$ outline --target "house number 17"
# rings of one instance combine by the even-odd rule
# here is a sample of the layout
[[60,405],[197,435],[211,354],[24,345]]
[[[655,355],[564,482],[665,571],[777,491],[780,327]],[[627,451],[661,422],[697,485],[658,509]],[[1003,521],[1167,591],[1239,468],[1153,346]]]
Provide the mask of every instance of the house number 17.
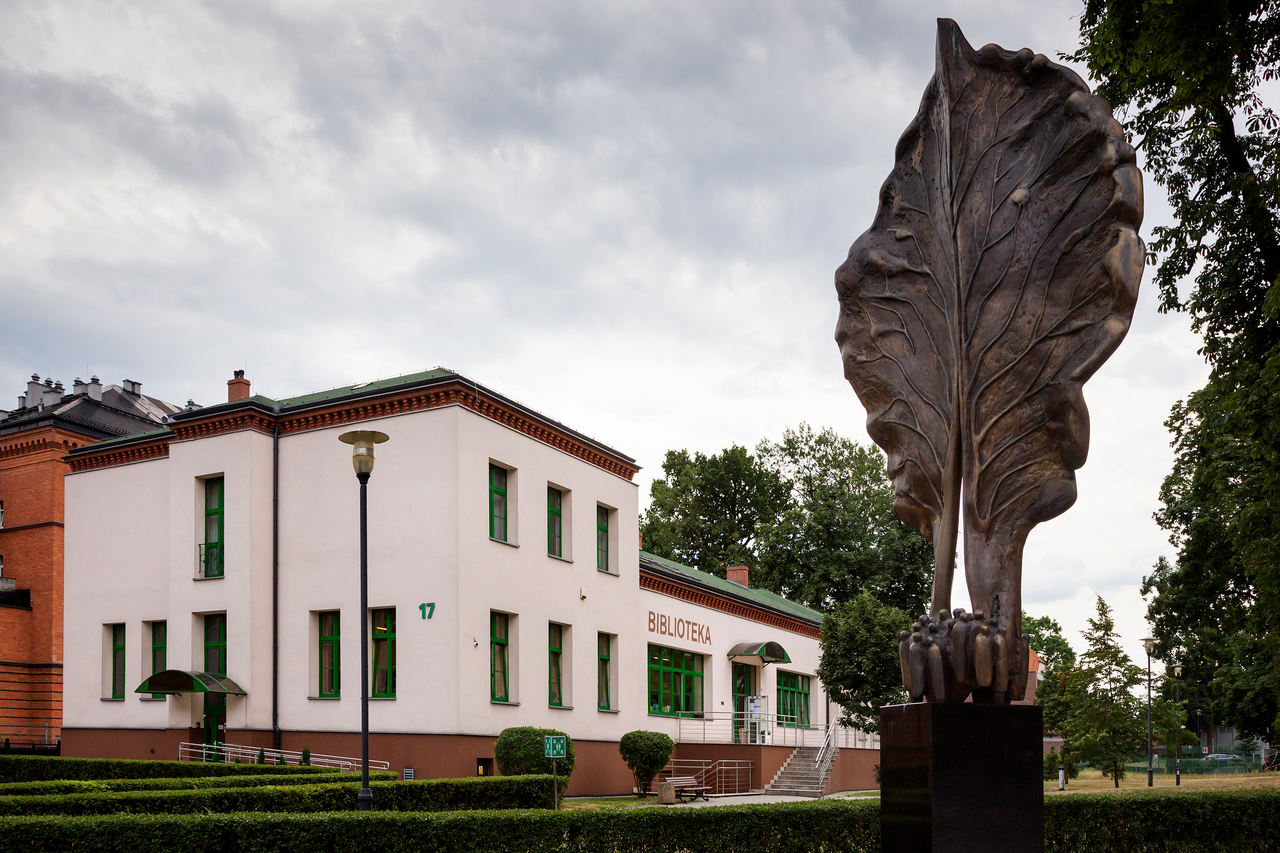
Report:
[[419,604],[419,606],[423,619],[426,620],[432,618],[435,608],[435,603],[433,602]]

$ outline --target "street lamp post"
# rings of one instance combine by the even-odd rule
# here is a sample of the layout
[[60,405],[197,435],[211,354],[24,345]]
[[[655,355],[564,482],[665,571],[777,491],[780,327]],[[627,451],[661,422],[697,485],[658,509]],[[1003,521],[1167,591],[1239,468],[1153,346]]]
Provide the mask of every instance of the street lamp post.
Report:
[[1153,787],[1152,737],[1151,710],[1151,656],[1156,640],[1149,637],[1141,639],[1147,654],[1147,738],[1148,764],[1148,787]]
[[1180,763],[1181,741],[1181,729],[1183,720],[1180,702],[1180,679],[1183,668],[1182,663],[1172,665],[1175,677],[1175,704],[1178,709],[1178,734],[1177,732],[1178,743],[1175,755],[1175,786],[1180,786]]
[[348,431],[339,436],[339,440],[352,446],[352,459],[360,490],[359,511],[360,589],[361,675],[361,744],[362,766],[361,787],[358,794],[358,810],[363,811],[371,810],[373,797],[369,782],[368,712],[369,690],[368,566],[367,561],[367,487],[374,465],[374,445],[387,441],[389,437],[381,432],[369,430]]

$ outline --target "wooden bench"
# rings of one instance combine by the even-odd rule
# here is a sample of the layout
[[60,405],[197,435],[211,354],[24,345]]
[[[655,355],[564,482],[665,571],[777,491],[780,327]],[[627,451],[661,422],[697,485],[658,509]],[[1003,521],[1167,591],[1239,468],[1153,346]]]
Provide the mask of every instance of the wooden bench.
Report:
[[695,800],[700,797],[705,801],[709,802],[707,792],[711,789],[710,786],[698,785],[696,777],[691,776],[671,776],[662,781],[673,783],[676,798],[682,802]]

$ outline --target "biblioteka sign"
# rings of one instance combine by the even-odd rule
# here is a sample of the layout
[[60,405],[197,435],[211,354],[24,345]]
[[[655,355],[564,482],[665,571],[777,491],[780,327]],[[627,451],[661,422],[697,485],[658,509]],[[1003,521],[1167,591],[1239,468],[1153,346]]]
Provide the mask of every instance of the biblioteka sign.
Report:
[[648,629],[650,633],[708,645],[712,643],[710,626],[705,624],[682,618],[673,618],[666,614],[662,614],[648,611]]

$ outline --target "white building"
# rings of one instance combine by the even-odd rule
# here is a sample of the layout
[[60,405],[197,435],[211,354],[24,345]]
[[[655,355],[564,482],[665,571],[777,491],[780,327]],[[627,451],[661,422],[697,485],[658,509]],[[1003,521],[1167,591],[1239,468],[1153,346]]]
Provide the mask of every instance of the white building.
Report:
[[[175,415],[164,429],[77,449],[66,482],[64,755],[174,758],[181,742],[222,742],[358,756],[360,719],[358,487],[341,433],[356,428],[386,432],[368,488],[369,598],[371,621],[371,755],[424,777],[492,773],[493,740],[505,727],[528,725],[566,730],[576,747],[572,792],[623,792],[632,784],[616,748],[621,734],[636,729],[665,730],[678,742],[676,758],[750,760],[754,786],[765,785],[798,745],[819,746],[834,717],[816,673],[820,614],[764,591],[698,572],[639,551],[636,461],[448,370],[438,370],[279,401],[252,395],[241,373],[229,382],[229,402]],[[869,787],[874,756],[841,749],[829,787]],[[854,747],[856,735],[841,731],[842,745]]]

